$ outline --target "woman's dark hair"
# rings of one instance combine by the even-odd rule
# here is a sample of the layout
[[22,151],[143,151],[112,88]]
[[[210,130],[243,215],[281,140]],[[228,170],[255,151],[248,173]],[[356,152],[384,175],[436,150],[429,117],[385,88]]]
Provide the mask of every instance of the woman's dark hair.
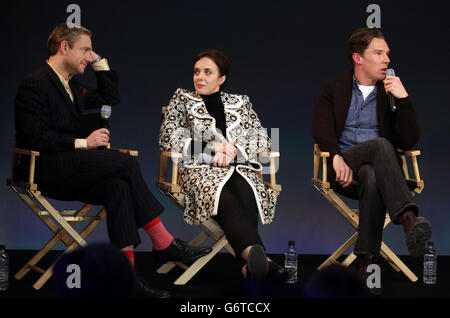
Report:
[[349,39],[347,43],[347,56],[351,64],[353,65],[353,59],[352,57],[353,53],[359,53],[361,56],[370,44],[373,39],[376,38],[385,39],[380,29],[376,28],[359,28],[353,32]]
[[224,82],[220,87],[222,89],[224,88],[228,77],[228,75],[230,68],[230,63],[225,53],[219,50],[213,49],[205,49],[199,53],[195,56],[193,64],[195,65],[196,62],[202,58],[207,57],[214,61],[218,68],[221,76],[226,75],[227,77]]

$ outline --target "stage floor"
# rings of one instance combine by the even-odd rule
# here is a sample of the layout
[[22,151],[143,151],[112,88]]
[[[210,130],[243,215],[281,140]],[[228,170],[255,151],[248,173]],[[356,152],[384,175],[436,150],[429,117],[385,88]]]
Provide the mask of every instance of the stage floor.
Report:
[[[176,268],[167,274],[157,274],[155,265],[151,252],[137,252],[135,256],[136,271],[154,286],[171,291],[175,299],[181,300],[190,299],[220,299],[230,297],[255,297],[280,299],[289,298],[304,299],[302,291],[305,285],[313,275],[317,273],[316,268],[326,259],[326,255],[299,255],[299,283],[293,286],[283,284],[263,286],[248,285],[242,278],[240,271],[241,264],[228,253],[220,253],[184,286],[176,286],[171,283],[180,275],[181,270]],[[389,299],[394,298],[450,298],[450,273],[447,269],[450,265],[450,256],[438,256],[438,265],[437,284],[429,286],[422,283],[422,259],[418,259],[407,256],[399,256],[420,279],[416,282],[411,282],[404,275],[393,270],[383,259],[380,263],[381,273],[382,294],[379,298]],[[38,277],[38,273],[30,272],[21,280],[15,280],[14,275],[17,271],[37,251],[23,250],[9,250],[10,266],[10,287],[8,291],[0,292],[0,298],[17,299],[34,299],[53,298],[51,278],[40,290],[34,290],[32,285]],[[52,251],[45,262],[39,265],[44,266],[55,259],[61,253]],[[283,256],[278,254],[268,256],[282,265]]]

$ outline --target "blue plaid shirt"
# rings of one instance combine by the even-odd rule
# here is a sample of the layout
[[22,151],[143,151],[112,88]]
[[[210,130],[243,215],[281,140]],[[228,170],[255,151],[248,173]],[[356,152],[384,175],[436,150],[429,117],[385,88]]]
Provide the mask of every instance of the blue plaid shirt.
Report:
[[373,90],[364,101],[363,95],[359,88],[355,77],[353,75],[353,86],[351,102],[346,121],[346,123],[338,144],[341,152],[344,152],[356,145],[360,143],[380,137],[378,121],[377,120],[376,101],[377,91],[376,86]]

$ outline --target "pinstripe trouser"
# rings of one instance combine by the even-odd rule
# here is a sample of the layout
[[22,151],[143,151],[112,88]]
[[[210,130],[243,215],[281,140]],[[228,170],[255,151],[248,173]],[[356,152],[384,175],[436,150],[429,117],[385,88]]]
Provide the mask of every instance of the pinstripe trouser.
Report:
[[110,242],[119,248],[131,245],[137,246],[141,241],[137,230],[161,214],[164,208],[150,191],[142,175],[138,161],[130,155],[108,150],[76,150],[76,163],[70,176],[59,179],[53,177],[59,173],[54,170],[52,178],[40,178],[39,185],[43,194],[57,200],[78,201],[98,205],[104,205],[107,212],[107,226]]

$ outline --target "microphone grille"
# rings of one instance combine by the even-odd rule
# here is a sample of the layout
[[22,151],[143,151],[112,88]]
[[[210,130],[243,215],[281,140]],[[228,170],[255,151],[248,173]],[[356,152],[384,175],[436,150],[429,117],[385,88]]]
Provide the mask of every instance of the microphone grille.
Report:
[[104,119],[109,119],[111,115],[111,106],[107,105],[103,105],[101,108],[101,118]]
[[394,69],[390,68],[388,70],[387,68],[386,75],[389,76],[395,76],[395,72]]

